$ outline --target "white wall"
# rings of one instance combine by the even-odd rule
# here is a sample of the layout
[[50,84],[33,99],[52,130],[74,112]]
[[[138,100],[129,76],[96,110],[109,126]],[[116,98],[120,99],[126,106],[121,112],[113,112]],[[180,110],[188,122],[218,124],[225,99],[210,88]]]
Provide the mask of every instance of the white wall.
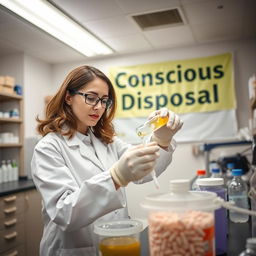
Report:
[[[234,52],[234,61],[235,83],[238,107],[237,111],[238,121],[238,127],[240,128],[248,125],[248,80],[251,75],[256,72],[256,40],[255,40],[231,41],[194,46],[158,51],[153,51],[145,53],[111,57],[106,57],[101,59],[97,59],[82,63],[81,62],[56,65],[53,68],[53,86],[57,89],[60,85],[69,71],[78,66],[86,64],[92,65],[98,68],[107,74],[110,66],[127,66],[148,63],[194,58],[215,55],[227,52]],[[205,159],[203,153],[196,157],[192,153],[192,144],[179,144],[174,154],[172,163],[162,175],[159,179],[161,187],[160,191],[167,191],[170,179],[187,178],[191,179],[194,175],[197,169],[205,168]],[[152,182],[147,184],[139,185],[129,184],[127,188],[127,195],[129,212],[132,217],[142,217],[142,213],[139,204],[146,195],[157,192]],[[232,154],[232,152],[240,152],[236,146],[235,148],[222,148],[213,152],[210,159],[215,159],[221,156]]]
[[24,86],[24,54],[22,53],[18,54],[8,55],[7,56],[1,57],[0,66],[0,76],[11,76],[15,78],[15,83],[20,85],[23,86]]
[[30,164],[33,152],[34,145],[37,141],[37,135],[36,128],[37,124],[36,120],[36,116],[39,115],[40,119],[44,117],[44,97],[53,93],[52,80],[52,69],[51,65],[31,56],[25,55],[24,58],[24,118],[25,122],[24,137],[25,135],[24,144],[25,170],[26,174],[30,177]]

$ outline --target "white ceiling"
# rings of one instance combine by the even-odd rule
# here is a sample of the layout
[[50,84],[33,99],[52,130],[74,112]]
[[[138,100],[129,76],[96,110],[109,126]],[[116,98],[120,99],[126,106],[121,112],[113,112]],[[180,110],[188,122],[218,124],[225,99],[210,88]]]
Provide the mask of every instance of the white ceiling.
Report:
[[[193,45],[226,40],[234,40],[250,38],[256,38],[256,0],[48,0],[73,18],[107,44],[115,51],[114,55],[122,54]],[[86,58],[72,49],[20,19],[5,10],[0,10],[0,56],[14,52],[24,52],[44,60],[50,63],[55,63],[84,60]],[[175,7],[179,8],[185,20],[185,25],[165,27],[143,31],[131,18],[132,15],[171,9]]]

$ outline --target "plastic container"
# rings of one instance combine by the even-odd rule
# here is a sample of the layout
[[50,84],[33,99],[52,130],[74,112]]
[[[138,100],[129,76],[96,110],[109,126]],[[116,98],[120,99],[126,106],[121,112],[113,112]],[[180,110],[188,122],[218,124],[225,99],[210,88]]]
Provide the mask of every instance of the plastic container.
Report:
[[174,180],[170,182],[170,192],[166,194],[161,193],[147,196],[141,204],[141,206],[148,211],[149,234],[150,256],[163,255],[194,255],[211,256],[215,255],[215,247],[214,238],[215,234],[214,227],[214,210],[219,207],[213,202],[217,197],[217,193],[202,191],[189,191],[190,184],[189,180]]
[[[233,178],[228,187],[228,200],[232,202],[238,207],[246,209],[249,209],[248,196],[248,189],[247,184],[243,181],[241,177],[242,173],[242,169],[233,169],[232,172]],[[237,223],[243,223],[248,221],[249,220],[249,216],[248,214],[240,213],[230,210],[229,213],[229,218],[232,222]]]
[[[220,208],[215,211],[215,233],[216,255],[220,255],[226,253],[227,251],[227,234],[228,230],[227,217],[227,210],[224,208]],[[207,191],[214,192],[220,197],[224,200],[227,201],[227,192],[224,186],[224,182],[223,178],[205,178],[203,179],[198,179],[197,183],[201,191]]]
[[98,235],[98,255],[103,256],[132,256],[130,255],[136,256],[140,256],[140,246],[139,233],[143,230],[143,226],[141,222],[134,220],[127,219],[125,220],[116,220],[112,221],[98,222],[94,224],[94,233]]
[[256,256],[256,239],[255,237],[253,238],[248,238],[246,241],[246,250],[240,253],[239,256]]

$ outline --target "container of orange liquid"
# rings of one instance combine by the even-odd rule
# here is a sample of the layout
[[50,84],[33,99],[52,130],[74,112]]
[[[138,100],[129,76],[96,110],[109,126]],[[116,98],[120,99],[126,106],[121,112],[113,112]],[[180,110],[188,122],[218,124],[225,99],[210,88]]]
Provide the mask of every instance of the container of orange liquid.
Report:
[[125,219],[123,220],[117,220],[113,221],[99,222],[95,223],[94,228],[94,232],[98,237],[98,255],[101,256],[140,256],[140,244],[139,235],[143,228],[142,223],[136,220]]

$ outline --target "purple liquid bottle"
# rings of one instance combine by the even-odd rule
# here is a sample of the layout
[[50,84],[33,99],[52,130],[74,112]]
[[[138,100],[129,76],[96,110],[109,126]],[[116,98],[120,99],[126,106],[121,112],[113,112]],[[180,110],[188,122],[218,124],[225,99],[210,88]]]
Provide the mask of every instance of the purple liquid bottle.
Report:
[[[215,211],[215,237],[216,251],[216,255],[221,255],[226,253],[227,251],[227,234],[228,230],[227,217],[227,212],[225,208],[221,208],[216,210]],[[225,188],[224,187],[224,182],[223,178],[205,178],[197,181],[197,185],[198,184],[201,191],[207,191],[214,192],[220,197],[226,201],[227,201],[227,193]]]

